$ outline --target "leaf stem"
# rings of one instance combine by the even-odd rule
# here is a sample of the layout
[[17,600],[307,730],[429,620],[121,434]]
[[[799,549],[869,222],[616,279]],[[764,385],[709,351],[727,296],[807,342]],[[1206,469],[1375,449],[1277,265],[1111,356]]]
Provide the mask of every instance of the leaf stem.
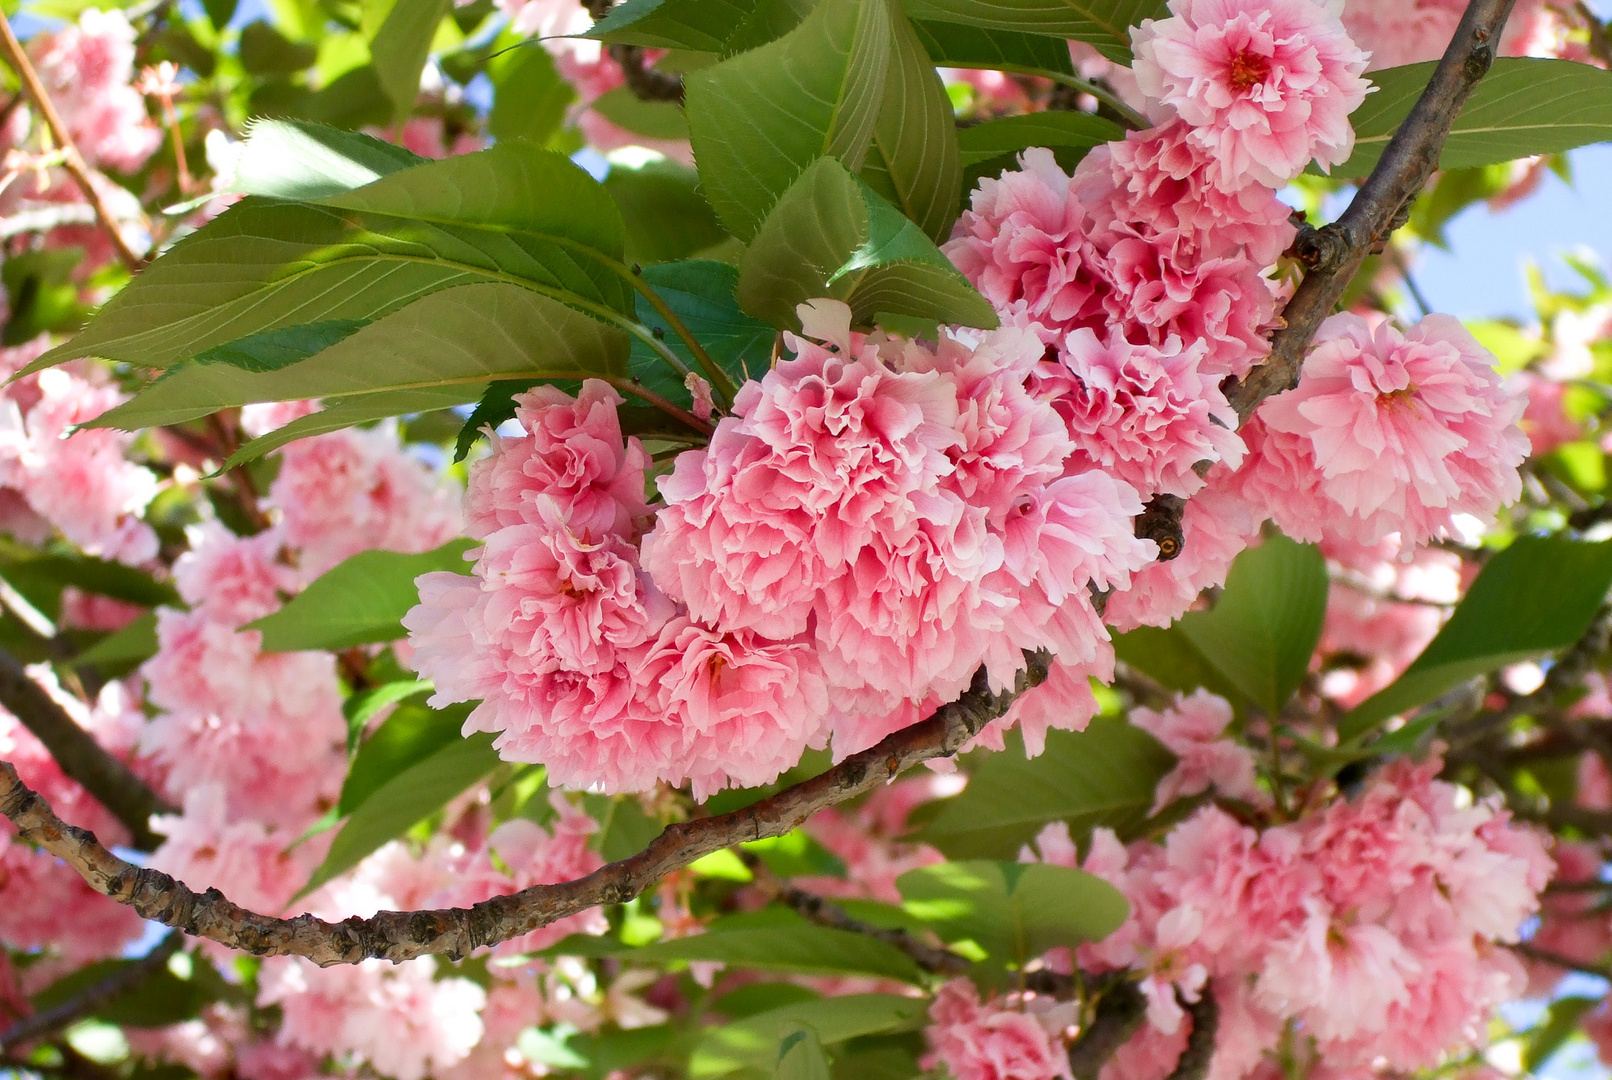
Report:
[[1152,126],[1150,121],[1127,104],[1112,91],[1094,81],[1085,79],[1076,75],[1069,75],[1046,70],[1040,70],[1036,73],[1063,85],[1091,95],[1114,110],[1127,125],[1134,130],[1144,130]]
[[731,406],[732,398],[737,389],[730,376],[718,365],[688,328],[654,288],[644,281],[641,274],[628,269],[628,278],[635,290],[643,296],[685,344],[710,380],[719,397],[719,403],[725,411]]
[[598,376],[625,393],[632,395],[675,418],[701,434],[708,436],[714,432],[713,426],[628,378],[619,376]]

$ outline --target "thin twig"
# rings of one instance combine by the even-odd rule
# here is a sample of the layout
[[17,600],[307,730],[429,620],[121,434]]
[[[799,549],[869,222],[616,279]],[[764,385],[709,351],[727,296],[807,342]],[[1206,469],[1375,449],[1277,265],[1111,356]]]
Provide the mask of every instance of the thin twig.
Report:
[[0,1034],[0,1053],[7,1052],[19,1045],[55,1032],[90,1014],[119,995],[138,987],[162,968],[184,943],[184,934],[171,932],[144,956],[57,1006],[21,1020]]
[[7,61],[19,77],[24,91],[35,105],[62,154],[62,164],[93,208],[97,219],[111,241],[120,258],[132,274],[144,266],[144,260],[134,252],[122,235],[118,223],[93,183],[92,171],[78,150],[5,15],[0,12],[0,49],[5,52]]
[[1003,715],[1020,694],[1046,680],[1049,654],[1026,653],[1026,666],[1010,689],[993,690],[982,667],[967,692],[920,723],[901,730],[817,776],[735,812],[671,824],[641,852],[572,881],[539,886],[463,908],[380,913],[370,919],[352,918],[333,924],[307,914],[283,919],[243,909],[214,888],[199,894],[162,872],[132,865],[107,851],[91,832],[62,823],[43,798],[23,784],[11,764],[0,761],[0,810],[26,839],[70,864],[96,891],[129,906],[144,917],[227,946],[260,955],[299,955],[323,966],[381,958],[397,962],[433,953],[459,959],[476,949],[510,939],[598,905],[627,902],[666,875],[706,855],[741,842],[784,835],[822,809],[865,793],[923,761],[954,754],[989,722]]
[[1139,1030],[1146,1016],[1147,1002],[1140,990],[1130,982],[1120,981],[1111,988],[1099,999],[1091,1022],[1069,1048],[1068,1057],[1072,1075],[1078,1080],[1096,1080],[1103,1065]]
[[0,648],[0,703],[43,743],[66,776],[82,786],[129,830],[135,850],[152,851],[161,841],[150,829],[149,820],[153,814],[173,812],[126,764],[109,753],[36,682],[13,655]]

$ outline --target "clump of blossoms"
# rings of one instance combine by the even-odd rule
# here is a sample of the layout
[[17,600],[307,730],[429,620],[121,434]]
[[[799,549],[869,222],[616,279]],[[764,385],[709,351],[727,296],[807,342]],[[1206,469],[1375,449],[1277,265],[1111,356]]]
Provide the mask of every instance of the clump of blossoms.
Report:
[[900,338],[852,334],[845,305],[825,300],[802,310],[807,334],[785,339],[793,355],[741,392],[705,450],[684,453],[660,486],[666,503],[652,509],[644,500],[644,452],[620,433],[614,391],[592,381],[575,401],[550,387],[523,396],[517,418],[529,434],[505,440],[472,473],[468,508],[473,534],[485,540],[472,578],[444,573],[421,579],[422,605],[409,616],[418,669],[434,678],[438,702],[482,698],[466,729],[496,731],[505,757],[544,762],[558,783],[623,791],[690,779],[698,792],[768,781],[831,736],[838,755],[864,748],[963,690],[982,662],[1001,686],[1023,667],[1022,650],[1046,648],[1068,666],[1107,665],[1107,638],[1086,590],[1121,586],[1154,552],[1129,526],[1141,506],[1133,487],[1081,461],[1050,401],[1026,383],[1043,350],[1033,332],[1011,328],[980,335],[949,334],[933,349]]
[[[1174,1069],[1193,1023],[1185,1008],[1207,994],[1216,998],[1218,1019],[1209,1076],[1232,1080],[1254,1073],[1294,1023],[1330,1068],[1430,1068],[1459,1045],[1482,1045],[1490,1009],[1524,991],[1525,971],[1510,950],[1554,868],[1539,832],[1512,824],[1494,801],[1472,802],[1456,787],[1435,779],[1443,763],[1435,758],[1421,764],[1398,760],[1375,775],[1361,793],[1294,822],[1255,829],[1214,806],[1203,807],[1169,833],[1162,844],[1143,841],[1125,847],[1108,830],[1097,830],[1081,867],[1118,887],[1131,903],[1131,917],[1113,936],[1078,949],[1075,957],[1085,972],[1135,970],[1148,1003],[1147,1023],[1104,1072],[1114,1080],[1160,1080]],[[1037,839],[1040,859],[1072,867],[1078,860],[1062,824],[1050,827]]]

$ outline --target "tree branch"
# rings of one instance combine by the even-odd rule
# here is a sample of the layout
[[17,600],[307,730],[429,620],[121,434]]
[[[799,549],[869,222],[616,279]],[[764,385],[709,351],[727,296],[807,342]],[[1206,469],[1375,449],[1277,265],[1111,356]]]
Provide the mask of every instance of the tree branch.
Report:
[[80,153],[4,14],[0,12],[0,50],[4,51],[8,63],[18,75],[24,91],[34,103],[61,152],[63,165],[94,210],[98,222],[111,241],[120,258],[132,274],[144,266],[144,260],[134,252],[122,235],[117,221],[94,185],[90,168]]
[[135,850],[152,851],[161,841],[150,829],[149,818],[154,814],[175,812],[120,760],[107,751],[54,700],[26,671],[22,664],[8,652],[0,648],[0,701],[48,750],[66,776],[82,786],[129,830]]
[[22,1044],[52,1033],[91,1013],[124,992],[138,987],[164,966],[183,944],[185,936],[176,932],[169,934],[145,955],[74,997],[53,1008],[18,1021],[0,1035],[0,1053],[5,1053]]
[[334,924],[307,914],[283,919],[243,909],[214,888],[199,894],[162,872],[134,866],[107,851],[89,831],[63,824],[43,798],[23,784],[11,764],[0,761],[0,810],[24,837],[70,864],[97,891],[134,909],[145,918],[257,955],[299,955],[323,966],[381,958],[397,962],[433,953],[460,959],[474,950],[516,937],[599,904],[622,903],[642,893],[661,877],[704,856],[741,842],[786,834],[819,810],[864,793],[922,761],[954,754],[989,722],[1002,716],[1021,693],[1045,681],[1051,657],[1040,652],[1026,655],[1027,666],[1011,689],[993,691],[982,667],[967,692],[920,723],[901,730],[817,776],[734,812],[669,825],[644,851],[570,882],[539,886],[463,908],[380,913],[370,919],[350,918]]
[[1103,1066],[1134,1034],[1145,1020],[1147,1002],[1142,993],[1132,982],[1120,981],[1108,990],[1098,1001],[1092,1021],[1067,1051],[1072,1074],[1076,1080],[1096,1080]]
[[1271,356],[1229,391],[1228,398],[1244,423],[1263,400],[1296,384],[1305,351],[1324,318],[1330,315],[1368,254],[1379,248],[1402,221],[1402,213],[1437,167],[1440,152],[1454,122],[1471,93],[1491,65],[1500,35],[1515,0],[1471,0],[1444,54],[1416,105],[1385,148],[1383,155],[1339,220],[1318,230],[1303,232],[1295,243],[1295,254],[1309,269],[1282,313],[1286,325],[1273,335]]

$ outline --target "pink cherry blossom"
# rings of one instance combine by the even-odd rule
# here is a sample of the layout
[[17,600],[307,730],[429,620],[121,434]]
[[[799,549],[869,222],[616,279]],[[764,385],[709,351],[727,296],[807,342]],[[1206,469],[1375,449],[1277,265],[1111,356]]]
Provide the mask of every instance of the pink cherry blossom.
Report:
[[1201,343],[1185,348],[1179,339],[1170,338],[1161,346],[1134,346],[1116,333],[1103,342],[1090,329],[1080,328],[1070,332],[1058,357],[1072,381],[1056,401],[1080,452],[1090,463],[1125,481],[1142,493],[1190,496],[1204,485],[1194,468],[1199,462],[1225,461],[1233,469],[1242,461],[1243,445],[1234,432],[1238,420],[1218,388],[1218,380],[1201,375],[1198,369],[1206,350]]
[[981,1003],[976,989],[967,979],[955,979],[940,987],[930,1008],[930,1024],[925,1033],[931,1054],[920,1063],[927,1069],[942,1064],[956,1080],[1049,1080],[1057,1076],[1068,1076],[1067,1057],[1054,1047],[1046,1031],[1028,1014],[1000,1006],[994,1002]]
[[1233,718],[1229,702],[1201,688],[1189,696],[1178,696],[1175,705],[1162,711],[1136,707],[1130,714],[1131,723],[1153,735],[1179,759],[1177,765],[1158,785],[1153,813],[1158,811],[1177,799],[1192,796],[1213,788],[1219,795],[1258,804],[1265,798],[1255,782],[1255,762],[1251,751],[1224,735]]
[[332,834],[292,847],[296,834],[276,831],[250,819],[231,820],[225,789],[216,784],[202,784],[186,792],[183,814],[154,817],[153,828],[166,838],[150,859],[149,866],[170,874],[198,892],[211,887],[226,889],[233,900],[252,910],[269,913],[282,911],[321,861]]
[[1192,127],[1192,140],[1212,157],[1220,186],[1232,190],[1251,179],[1274,190],[1299,174],[1313,157],[1324,167],[1344,161],[1353,149],[1354,135],[1347,116],[1362,102],[1370,86],[1361,76],[1369,57],[1352,43],[1335,13],[1311,0],[1171,0],[1169,19],[1145,19],[1132,33],[1135,72],[1140,89],[1152,100],[1156,120],[1176,115]]
[[543,516],[534,503],[539,495],[558,501],[570,528],[584,538],[598,539],[609,533],[636,539],[636,523],[648,513],[644,495],[644,472],[649,460],[636,438],[623,439],[616,407],[624,400],[602,380],[586,380],[575,400],[554,386],[539,386],[517,397],[516,419],[526,434],[514,438],[494,436],[493,454],[474,465],[466,498],[466,515],[469,534],[483,540],[498,528],[522,523],[540,524]]
[[1374,327],[1358,315],[1340,314],[1324,322],[1295,389],[1268,399],[1255,416],[1262,426],[1245,434],[1251,452],[1240,476],[1241,491],[1297,540],[1337,539],[1370,545],[1396,532],[1411,545],[1450,534],[1452,515],[1465,513],[1485,520],[1521,493],[1518,466],[1527,454],[1527,438],[1517,426],[1523,403],[1503,392],[1491,357],[1454,318],[1433,314],[1405,333],[1386,323]]
[[162,134],[148,117],[141,93],[133,87],[136,35],[125,14],[120,10],[104,11],[91,8],[81,14],[78,22],[30,43],[42,81],[76,145],[90,162],[132,172],[141,166],[161,142]]

